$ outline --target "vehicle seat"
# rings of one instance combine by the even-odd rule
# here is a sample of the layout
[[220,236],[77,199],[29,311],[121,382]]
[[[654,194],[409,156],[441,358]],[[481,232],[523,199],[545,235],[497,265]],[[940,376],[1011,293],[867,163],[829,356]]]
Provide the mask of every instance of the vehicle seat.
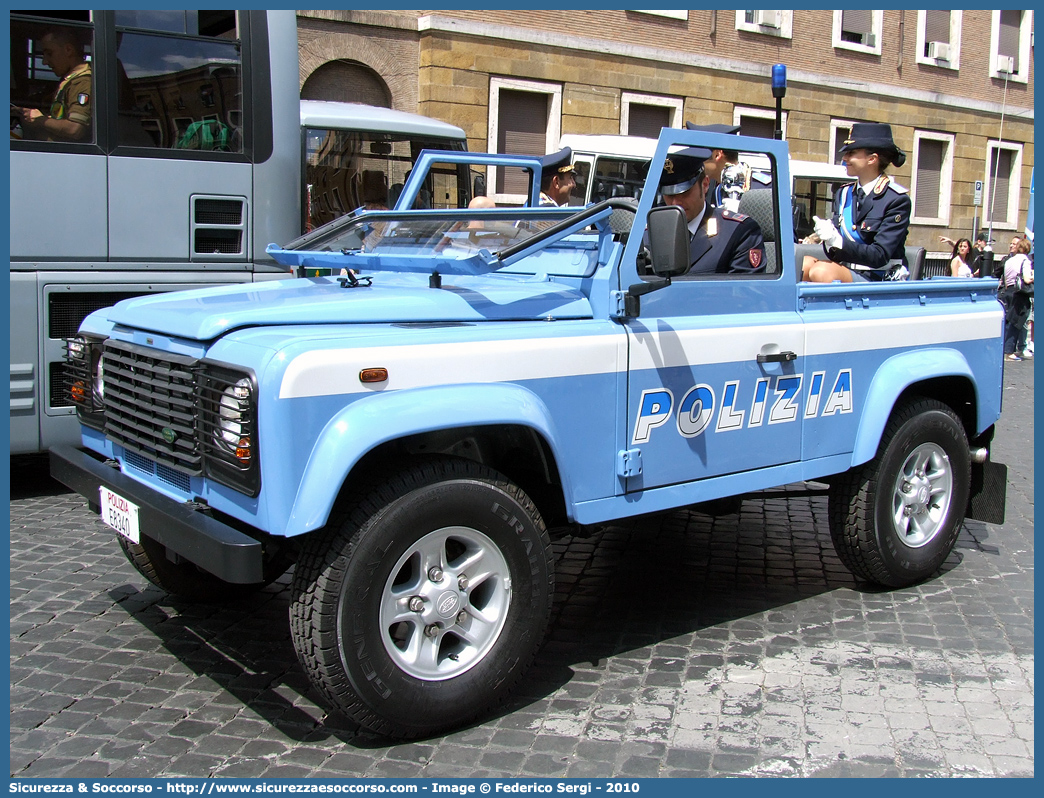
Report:
[[797,243],[795,246],[795,257],[796,279],[801,282],[802,272],[802,265],[805,256],[810,256],[823,260],[826,256],[822,244],[811,244]]
[[775,238],[775,214],[773,198],[773,193],[771,189],[752,189],[747,191],[740,197],[739,208],[739,213],[749,216],[759,225],[763,236],[766,262],[765,273],[770,274],[778,272],[777,245]]
[[922,279],[926,257],[926,251],[924,247],[907,246],[905,249],[905,255],[908,266],[909,273],[908,280],[913,280]]
[[628,203],[632,206],[630,209],[618,208],[613,209],[608,221],[611,232],[616,240],[626,242],[626,237],[632,228],[638,203]]
[[387,177],[383,172],[375,170],[363,170],[362,175],[362,199],[363,203],[388,207],[389,198]]

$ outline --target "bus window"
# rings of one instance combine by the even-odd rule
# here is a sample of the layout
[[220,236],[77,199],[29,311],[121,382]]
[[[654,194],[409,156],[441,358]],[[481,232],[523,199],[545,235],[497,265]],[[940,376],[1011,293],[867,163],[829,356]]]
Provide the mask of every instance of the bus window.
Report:
[[118,113],[117,144],[121,146],[147,147],[239,153],[243,152],[242,119],[242,52],[237,30],[236,15],[234,11],[116,11]]
[[92,68],[93,31],[89,24],[73,24],[65,20],[59,22],[22,20],[11,16],[11,140],[81,143],[93,143],[95,139],[95,110]]

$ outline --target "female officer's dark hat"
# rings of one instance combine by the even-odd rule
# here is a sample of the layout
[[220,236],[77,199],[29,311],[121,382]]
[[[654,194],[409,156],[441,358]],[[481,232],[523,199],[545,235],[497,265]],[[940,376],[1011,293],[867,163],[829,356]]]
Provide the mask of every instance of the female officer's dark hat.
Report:
[[895,166],[900,167],[905,163],[906,155],[894,142],[890,125],[882,123],[853,123],[849,138],[844,141],[842,147],[838,150],[838,154],[859,149],[882,152],[891,155],[890,159]]
[[690,189],[703,177],[704,169],[704,162],[711,157],[712,151],[703,147],[690,147],[677,152],[669,153],[665,159],[659,183],[661,194],[668,196],[682,194]]

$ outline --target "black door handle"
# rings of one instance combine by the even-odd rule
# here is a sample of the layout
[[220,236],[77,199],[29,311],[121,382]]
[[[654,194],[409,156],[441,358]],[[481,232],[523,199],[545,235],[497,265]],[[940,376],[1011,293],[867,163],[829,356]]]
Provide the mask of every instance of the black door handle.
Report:
[[778,353],[768,354],[759,353],[757,356],[757,363],[783,362],[789,362],[795,360],[798,355],[792,351],[783,351]]

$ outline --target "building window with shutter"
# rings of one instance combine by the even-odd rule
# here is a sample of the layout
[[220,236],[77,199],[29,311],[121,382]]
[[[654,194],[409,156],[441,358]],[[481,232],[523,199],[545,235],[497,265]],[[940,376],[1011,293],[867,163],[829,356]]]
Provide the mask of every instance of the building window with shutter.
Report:
[[911,193],[913,207],[911,222],[915,224],[950,226],[952,187],[954,138],[952,134],[921,131],[915,131],[914,136]]
[[653,138],[658,138],[662,127],[682,127],[683,99],[677,98],[622,92],[621,99],[620,134]]
[[954,11],[944,10],[918,11],[917,48],[917,63],[955,70],[959,69],[963,12],[958,10]]
[[[488,151],[494,153],[541,156],[556,150],[561,132],[562,85],[515,79],[490,78],[490,94],[488,120]],[[490,166],[487,183],[491,197],[499,204],[522,204],[527,200],[530,176],[527,170],[516,168],[497,169]],[[539,182],[539,174],[534,177]]]
[[883,16],[883,11],[861,10],[846,10],[844,11],[834,11],[832,45],[836,48],[877,55],[881,55]]
[[1010,80],[1021,83],[1028,83],[1031,54],[1032,11],[1012,10],[995,10],[992,12],[990,77]]
[[992,222],[994,228],[1009,229],[1018,229],[1019,211],[1019,201],[1021,189],[1022,145],[1015,143],[990,141],[987,148],[987,170],[984,183],[984,202],[983,215],[984,223]]
[[[745,136],[752,136],[770,139],[774,137],[775,125],[775,109],[741,107],[737,106],[734,110],[733,124],[740,127],[739,134]],[[786,139],[788,113],[784,111],[782,115],[782,129],[783,139]]]
[[839,165],[842,161],[842,157],[839,151],[845,141],[850,137],[852,127],[854,120],[841,120],[833,119],[830,123],[830,138],[828,143],[829,149],[826,160],[831,163]]
[[792,39],[793,15],[793,10],[737,10],[736,15],[736,30],[744,31],[788,39]]

